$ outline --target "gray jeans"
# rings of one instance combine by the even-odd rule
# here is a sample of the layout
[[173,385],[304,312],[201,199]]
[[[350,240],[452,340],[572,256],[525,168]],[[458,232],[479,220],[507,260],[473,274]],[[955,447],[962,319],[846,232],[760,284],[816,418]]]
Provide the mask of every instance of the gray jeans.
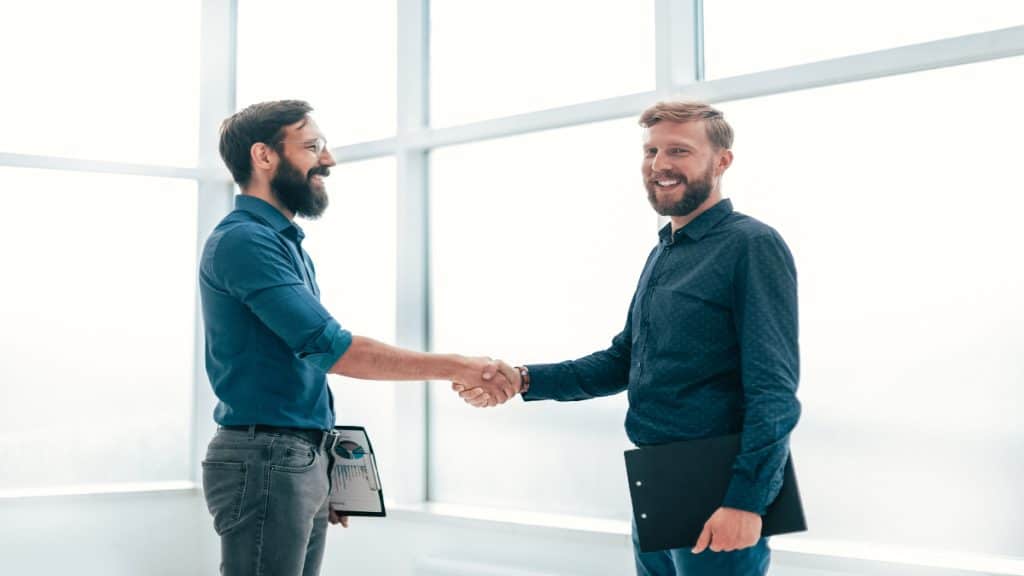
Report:
[[206,456],[202,463],[204,494],[217,533],[221,541],[221,573],[225,576],[317,576],[324,552],[328,523],[329,472],[333,463],[331,452],[334,436],[326,433],[318,446],[306,439],[283,433],[219,429],[209,444]]

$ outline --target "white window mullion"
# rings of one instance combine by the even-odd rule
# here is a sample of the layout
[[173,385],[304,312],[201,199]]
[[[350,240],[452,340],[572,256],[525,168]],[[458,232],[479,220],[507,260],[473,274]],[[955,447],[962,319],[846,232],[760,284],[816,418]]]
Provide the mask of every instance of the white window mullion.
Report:
[[691,84],[700,79],[702,64],[702,45],[699,16],[701,9],[701,0],[655,0],[656,34],[656,60],[657,90],[659,98],[671,96],[679,87]]
[[[408,146],[409,135],[424,130],[427,125],[428,107],[427,103],[429,38],[428,0],[398,0],[398,51],[397,112],[398,116],[397,159],[398,206],[396,339],[399,346],[417,350],[430,350],[428,263],[429,236],[427,223],[428,217],[427,151]],[[395,438],[400,439],[396,444],[396,476],[400,482],[391,492],[391,496],[398,504],[418,504],[427,499],[427,388],[425,382],[400,383],[395,399]]]
[[[223,119],[235,111],[236,61],[237,0],[208,0],[203,2],[201,32],[201,69],[199,151],[199,168],[200,174],[198,200],[197,254],[201,253],[205,240],[216,224],[232,209],[234,185],[219,156],[219,126]],[[216,429],[212,416],[216,401],[205,372],[205,340],[198,291],[197,289],[195,313],[196,317],[194,369],[192,475],[195,482],[200,483],[201,468],[200,464],[206,445]]]

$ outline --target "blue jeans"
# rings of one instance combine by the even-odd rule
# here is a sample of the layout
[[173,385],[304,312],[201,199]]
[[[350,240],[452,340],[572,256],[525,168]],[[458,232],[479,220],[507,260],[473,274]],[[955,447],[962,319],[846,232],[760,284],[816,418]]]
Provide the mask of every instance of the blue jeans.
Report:
[[333,435],[325,434],[318,446],[304,438],[284,433],[219,429],[209,444],[206,456],[202,463],[204,495],[221,543],[221,575],[230,576],[316,576],[319,572],[325,546],[328,518],[329,474],[333,461],[331,453]]
[[691,552],[691,548],[682,548],[646,553],[640,551],[635,521],[632,532],[635,562],[638,576],[764,576],[767,572],[770,561],[770,550],[768,546],[767,538],[762,538],[754,546],[741,550],[730,552],[714,552],[709,548],[696,555]]

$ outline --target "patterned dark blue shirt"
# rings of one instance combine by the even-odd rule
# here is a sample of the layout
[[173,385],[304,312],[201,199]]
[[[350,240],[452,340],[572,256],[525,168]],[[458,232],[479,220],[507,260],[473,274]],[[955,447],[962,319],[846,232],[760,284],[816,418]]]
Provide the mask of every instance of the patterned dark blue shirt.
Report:
[[796,266],[787,245],[775,230],[755,219],[734,211],[730,200],[726,198],[674,233],[666,224],[642,272],[624,328],[607,349],[573,361],[529,366],[532,383],[525,400],[581,400],[628,391],[629,407],[625,423],[628,436],[638,447],[741,432],[741,449],[733,468],[733,477],[723,505],[762,514],[778,493],[788,452],[788,437],[799,417],[801,407],[795,395],[799,376]]
[[255,424],[325,430],[334,427],[333,401],[325,374],[350,346],[353,337],[321,306],[313,263],[301,245],[305,233],[273,206],[253,196],[236,196],[236,209],[220,222],[206,242],[198,269],[206,340],[206,370],[218,401],[213,418],[221,425],[246,425]]

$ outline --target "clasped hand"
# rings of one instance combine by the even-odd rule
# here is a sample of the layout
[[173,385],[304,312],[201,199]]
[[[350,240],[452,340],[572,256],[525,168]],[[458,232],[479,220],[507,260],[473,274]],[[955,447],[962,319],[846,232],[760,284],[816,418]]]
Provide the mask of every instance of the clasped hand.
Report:
[[472,358],[465,372],[452,382],[452,389],[459,394],[462,399],[469,404],[476,407],[491,407],[504,403],[519,393],[522,383],[519,371],[502,361],[489,358]]

